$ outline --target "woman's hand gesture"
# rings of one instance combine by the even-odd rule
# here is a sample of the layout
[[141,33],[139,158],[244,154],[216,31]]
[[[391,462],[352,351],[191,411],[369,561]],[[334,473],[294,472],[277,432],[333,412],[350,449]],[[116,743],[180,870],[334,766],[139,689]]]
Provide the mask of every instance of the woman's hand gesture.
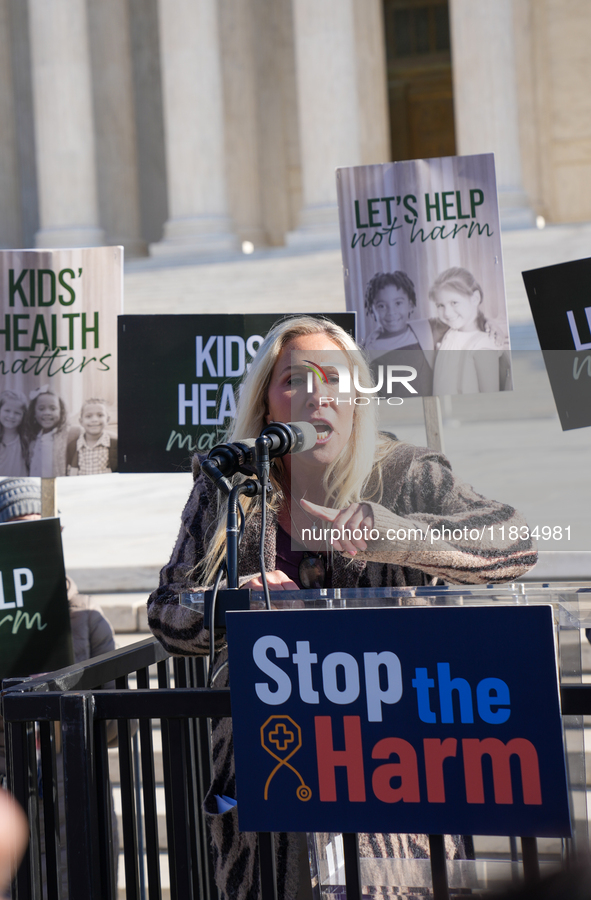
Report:
[[363,503],[355,503],[342,510],[327,508],[302,499],[301,506],[312,515],[325,521],[331,523],[330,534],[330,542],[333,548],[354,557],[359,550],[366,550],[370,532],[374,524],[373,516],[370,505]]

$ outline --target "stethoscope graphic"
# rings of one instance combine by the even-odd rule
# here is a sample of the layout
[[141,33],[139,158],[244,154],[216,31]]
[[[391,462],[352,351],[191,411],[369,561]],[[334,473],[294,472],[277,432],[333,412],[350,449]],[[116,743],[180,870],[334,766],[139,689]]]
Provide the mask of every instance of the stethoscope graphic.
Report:
[[264,788],[264,799],[268,800],[268,792],[270,783],[277,772],[284,765],[295,773],[300,782],[296,794],[299,800],[306,801],[310,799],[312,795],[311,788],[306,785],[301,775],[289,761],[302,746],[301,729],[293,719],[286,715],[270,716],[261,728],[261,745],[278,763],[269,775]]

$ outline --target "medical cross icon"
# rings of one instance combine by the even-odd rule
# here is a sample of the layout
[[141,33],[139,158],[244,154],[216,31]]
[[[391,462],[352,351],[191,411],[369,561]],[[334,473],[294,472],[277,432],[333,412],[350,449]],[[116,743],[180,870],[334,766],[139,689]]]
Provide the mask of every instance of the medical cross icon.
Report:
[[288,730],[284,724],[280,722],[276,726],[274,730],[270,733],[268,738],[271,743],[273,743],[278,751],[285,751],[289,745],[295,741],[295,736],[293,731]]
[[291,717],[285,715],[269,717],[261,728],[261,745],[278,763],[269,775],[264,790],[264,800],[268,799],[269,786],[274,776],[281,767],[285,765],[298,777],[300,784],[296,792],[297,797],[304,802],[312,797],[312,791],[305,783],[298,771],[291,765],[289,761],[302,745],[301,728]]

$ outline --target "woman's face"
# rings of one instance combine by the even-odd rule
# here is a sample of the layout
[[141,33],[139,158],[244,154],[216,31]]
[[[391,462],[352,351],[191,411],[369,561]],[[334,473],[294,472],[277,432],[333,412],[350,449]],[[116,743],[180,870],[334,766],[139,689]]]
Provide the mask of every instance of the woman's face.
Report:
[[407,293],[394,285],[387,285],[378,292],[374,301],[373,309],[377,322],[385,333],[393,336],[401,334],[405,331],[408,325],[409,319],[414,307]]
[[[315,425],[318,436],[316,445],[313,449],[297,455],[298,465],[318,467],[325,467],[332,463],[346,446],[352,432],[354,413],[354,394],[338,396],[338,371],[334,365],[349,367],[348,359],[338,345],[325,334],[300,335],[285,345],[275,364],[268,389],[268,408],[267,421],[294,422],[301,421],[310,422]],[[310,363],[324,371],[328,379],[327,384],[311,371]],[[289,470],[292,457],[286,456],[284,460]],[[309,385],[313,391],[308,392]]]
[[37,422],[44,431],[51,431],[57,424],[60,417],[60,408],[58,398],[49,394],[43,394],[38,397],[35,407],[35,418]]
[[481,297],[478,291],[468,295],[452,289],[444,288],[438,291],[436,297],[436,306],[438,318],[452,329],[465,332],[477,330],[476,323]]
[[13,400],[6,400],[0,408],[0,425],[2,425],[4,429],[13,430],[18,428],[23,420],[24,410],[21,404]]

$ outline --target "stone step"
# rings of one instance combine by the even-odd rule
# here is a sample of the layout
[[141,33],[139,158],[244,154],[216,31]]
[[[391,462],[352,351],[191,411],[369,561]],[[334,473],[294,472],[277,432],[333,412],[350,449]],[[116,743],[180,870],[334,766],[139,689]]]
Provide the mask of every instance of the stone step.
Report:
[[[148,592],[129,591],[116,593],[95,593],[90,595],[94,606],[100,609],[111,624],[117,636],[117,645],[122,646],[126,643],[132,643],[139,640],[150,633],[147,620],[147,611],[146,607]],[[124,637],[129,639],[122,642]]]

